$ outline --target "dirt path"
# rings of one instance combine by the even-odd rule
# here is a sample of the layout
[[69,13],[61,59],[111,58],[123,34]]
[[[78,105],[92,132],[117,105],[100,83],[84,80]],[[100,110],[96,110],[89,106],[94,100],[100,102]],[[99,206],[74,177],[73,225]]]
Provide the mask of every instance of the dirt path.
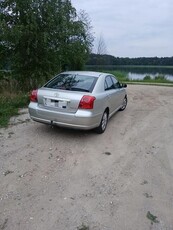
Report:
[[129,85],[127,90],[129,99],[128,108],[123,112],[118,112],[109,122],[106,132],[100,136],[92,131],[86,132],[62,129],[56,127],[52,128],[42,124],[31,122],[27,114],[17,118],[18,124],[12,125],[7,129],[0,129],[0,230],[109,230],[173,230],[173,101],[173,88],[169,87],[143,86],[137,86]]

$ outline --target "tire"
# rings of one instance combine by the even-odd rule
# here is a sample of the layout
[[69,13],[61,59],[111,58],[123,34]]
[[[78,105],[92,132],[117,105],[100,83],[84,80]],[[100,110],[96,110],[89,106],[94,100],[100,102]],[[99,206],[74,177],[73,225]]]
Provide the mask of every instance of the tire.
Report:
[[106,129],[108,121],[108,111],[105,110],[102,117],[100,124],[96,129],[96,132],[99,134],[105,133],[104,132]]
[[127,103],[127,94],[124,98],[122,106],[119,110],[120,111],[122,111],[126,109]]

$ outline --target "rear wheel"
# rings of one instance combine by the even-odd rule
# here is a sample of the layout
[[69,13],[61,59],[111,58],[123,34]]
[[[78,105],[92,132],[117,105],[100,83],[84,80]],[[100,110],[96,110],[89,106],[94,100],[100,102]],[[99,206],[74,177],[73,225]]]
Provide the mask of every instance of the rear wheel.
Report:
[[108,111],[104,111],[100,124],[96,129],[96,132],[99,134],[103,133],[106,129],[108,121]]
[[125,96],[123,102],[122,107],[118,110],[122,111],[125,110],[125,109],[127,105],[127,96]]

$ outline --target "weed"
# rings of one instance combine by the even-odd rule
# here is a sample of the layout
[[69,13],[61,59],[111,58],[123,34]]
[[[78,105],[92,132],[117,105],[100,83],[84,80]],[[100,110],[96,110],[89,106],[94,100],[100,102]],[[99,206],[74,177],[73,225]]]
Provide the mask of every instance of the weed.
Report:
[[144,78],[145,82],[147,80],[151,80],[151,76],[150,75],[146,75]]
[[155,76],[155,80],[159,80],[163,81],[167,79],[166,78],[164,75],[157,75],[159,76]]
[[147,198],[153,198],[153,196],[148,194],[149,193],[144,193],[144,196]]
[[2,174],[5,176],[7,176],[9,174],[14,173],[14,171],[8,170]]
[[146,217],[150,220],[151,220],[152,225],[154,223],[159,223],[158,219],[157,221],[157,216],[154,216],[154,215],[150,213],[150,210],[149,212],[148,210],[147,215]]
[[87,226],[84,224],[81,225],[83,226],[77,227],[77,230],[89,230],[89,226]]
[[104,152],[105,155],[111,155],[111,153],[109,152]]
[[148,184],[148,181],[144,180],[141,184],[142,185]]
[[29,98],[28,95],[20,93],[21,94],[17,94],[11,93],[13,94],[7,93],[5,93],[0,95],[0,128],[2,127],[6,127],[8,124],[10,117],[13,116],[18,115],[18,109],[22,107],[26,107],[29,102]]

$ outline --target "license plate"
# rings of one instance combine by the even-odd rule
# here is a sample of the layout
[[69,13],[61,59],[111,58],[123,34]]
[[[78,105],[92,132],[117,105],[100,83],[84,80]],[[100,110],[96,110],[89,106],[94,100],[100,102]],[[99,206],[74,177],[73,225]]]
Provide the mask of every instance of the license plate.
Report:
[[59,109],[60,108],[64,108],[64,110],[67,106],[67,102],[65,101],[59,101],[58,104]]
[[48,106],[54,107],[55,105],[55,101],[52,100],[47,98],[46,100],[45,98],[45,105]]
[[47,106],[59,108],[66,108],[67,106],[67,102],[65,101],[58,101],[47,98],[46,100],[45,98],[45,105]]

